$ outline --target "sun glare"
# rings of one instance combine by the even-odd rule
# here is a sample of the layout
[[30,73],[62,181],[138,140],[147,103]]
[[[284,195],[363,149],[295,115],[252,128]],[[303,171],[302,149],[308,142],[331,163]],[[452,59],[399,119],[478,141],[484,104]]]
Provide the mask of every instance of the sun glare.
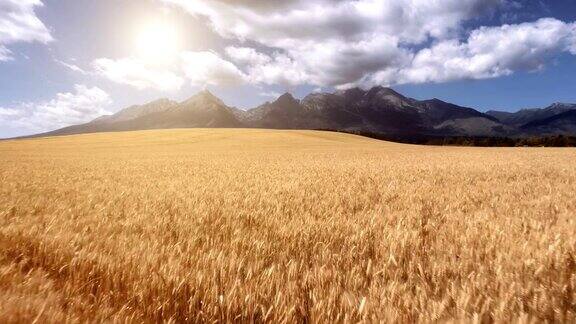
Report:
[[140,28],[139,28],[136,39],[136,50],[139,57],[148,63],[153,64],[166,64],[171,62],[176,58],[180,48],[180,39],[176,28],[174,25],[164,21],[153,21],[145,24]]

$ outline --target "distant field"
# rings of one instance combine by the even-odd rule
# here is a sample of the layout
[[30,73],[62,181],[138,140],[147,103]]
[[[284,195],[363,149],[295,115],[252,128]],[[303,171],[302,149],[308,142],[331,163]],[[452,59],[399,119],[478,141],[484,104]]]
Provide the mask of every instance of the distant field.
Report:
[[205,129],[132,132],[0,142],[0,322],[173,321],[211,322],[216,321],[296,322],[416,321],[473,320],[496,321],[576,321],[576,150],[543,148],[471,148],[416,146],[389,143],[346,134],[308,131],[214,130]]

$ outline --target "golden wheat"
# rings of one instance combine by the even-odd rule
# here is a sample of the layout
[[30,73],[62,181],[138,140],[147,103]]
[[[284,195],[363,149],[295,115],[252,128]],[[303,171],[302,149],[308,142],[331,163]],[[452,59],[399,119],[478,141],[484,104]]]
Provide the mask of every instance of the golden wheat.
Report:
[[499,322],[576,321],[576,153],[575,149],[422,147],[382,142],[344,134],[308,131],[220,130],[199,129],[101,134],[0,142],[0,322],[214,322],[369,322],[494,321]]

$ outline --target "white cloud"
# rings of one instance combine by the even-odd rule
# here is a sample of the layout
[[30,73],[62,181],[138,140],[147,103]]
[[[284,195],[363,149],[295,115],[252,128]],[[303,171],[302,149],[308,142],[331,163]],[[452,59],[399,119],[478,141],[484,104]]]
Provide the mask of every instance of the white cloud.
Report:
[[571,36],[569,36],[567,40],[568,46],[568,50],[569,50],[571,54],[576,55],[576,23],[572,23],[571,28],[571,33],[570,31]]
[[269,63],[249,66],[247,80],[252,83],[257,84],[280,85],[289,87],[303,84],[310,83],[311,75],[300,62],[285,54],[275,53],[270,59]]
[[5,47],[1,45],[0,46],[0,62],[4,61],[8,61],[12,59],[12,52]]
[[209,85],[224,85],[224,86],[241,84],[245,82],[245,75],[232,63],[223,59],[213,52],[184,52],[181,54],[182,64],[182,68],[188,80],[194,85],[202,86]]
[[555,19],[548,18],[529,23],[488,28],[484,27],[473,31],[466,42],[462,43],[455,40],[442,41],[417,53],[411,63],[397,72],[386,75],[375,75],[373,83],[389,83],[393,82],[408,83],[439,82],[463,79],[475,79],[492,78],[511,74],[517,71],[534,71],[544,68],[550,57],[559,53],[571,51],[574,47],[575,24],[567,24]]
[[324,86],[336,86],[346,84],[363,79],[365,75],[393,66],[397,66],[408,63],[411,56],[409,52],[400,48],[397,39],[383,35],[379,35],[364,41],[349,43],[336,40],[321,42],[303,42],[285,51],[285,53],[275,52],[270,56],[254,51],[241,50],[247,55],[242,56],[228,49],[229,55],[234,57],[238,61],[237,57],[246,58],[242,62],[248,63],[248,80],[253,83],[262,84],[278,84],[286,86],[295,86],[301,84],[310,84]]
[[108,113],[106,109],[112,102],[109,95],[101,89],[96,87],[90,88],[84,85],[75,85],[74,92],[64,93],[58,93],[54,99],[47,101],[34,103],[34,102],[21,103],[15,107],[7,108],[0,107],[0,124],[8,128],[17,127],[32,132],[43,132],[67,126],[86,122]]
[[4,108],[0,107],[0,118],[5,117],[10,117],[19,116],[21,112],[15,109]]
[[436,82],[463,79],[475,79],[496,77],[522,70],[536,70],[542,68],[551,57],[566,52],[576,55],[576,25],[553,19],[542,19],[532,23],[466,30],[472,21],[487,14],[518,9],[518,2],[509,0],[293,0],[284,1],[254,0],[240,2],[228,0],[161,0],[185,9],[192,14],[207,17],[216,32],[223,37],[243,42],[244,47],[227,47],[226,54],[245,72],[247,81],[258,84],[308,85],[344,87],[360,85]]
[[155,89],[163,91],[168,91],[179,90],[184,83],[184,79],[173,72],[169,70],[156,67],[151,67],[139,60],[132,58],[125,58],[116,60],[105,58],[99,58],[92,63],[96,74],[100,75],[116,83],[129,85],[141,90],[150,89]]
[[65,67],[71,71],[86,75],[87,74],[88,74],[85,70],[74,64],[63,61],[62,60],[54,59],[54,61],[64,67]]
[[179,5],[193,14],[207,16],[211,21],[216,31],[226,37],[249,39],[274,47],[284,47],[303,40],[320,40],[333,39],[360,40],[369,35],[381,34],[394,35],[407,42],[422,42],[427,36],[442,37],[459,28],[461,22],[487,10],[500,6],[504,0],[439,0],[435,1],[425,0],[306,0],[273,1],[265,0],[240,1],[220,0],[163,0],[164,2]]
[[280,97],[282,94],[278,92],[272,91],[265,91],[258,93],[258,96],[268,98],[272,98],[274,99]]
[[242,84],[246,82],[246,76],[232,63],[222,58],[218,54],[211,52],[199,52],[185,51],[180,53],[177,64],[178,68],[165,66],[151,66],[136,58],[124,58],[115,60],[106,58],[97,59],[93,63],[94,73],[117,83],[131,86],[140,90],[153,89],[163,91],[169,91],[180,90],[186,81],[195,86],[220,85],[225,86]]
[[246,47],[240,47],[230,46],[226,48],[227,55],[235,62],[239,64],[257,65],[270,63],[271,59],[269,56],[262,53],[257,52],[255,49]]
[[47,43],[53,40],[50,32],[40,19],[35,14],[34,9],[44,4],[39,0],[0,0],[0,61],[6,61],[12,59],[11,51],[8,50],[6,46],[17,42],[34,42]]

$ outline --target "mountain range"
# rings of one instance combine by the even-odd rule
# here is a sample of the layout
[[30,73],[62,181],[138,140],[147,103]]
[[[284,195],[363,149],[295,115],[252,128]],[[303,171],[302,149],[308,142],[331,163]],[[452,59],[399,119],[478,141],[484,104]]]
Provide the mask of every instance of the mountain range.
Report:
[[422,101],[406,97],[392,89],[378,86],[368,90],[357,88],[337,91],[333,93],[311,93],[300,101],[288,93],[282,95],[274,101],[249,110],[243,110],[228,106],[221,100],[205,89],[184,102],[176,102],[165,98],[142,105],[128,107],[113,115],[103,116],[85,124],[72,126],[33,136],[49,136],[101,132],[175,128],[259,128],[282,129],[317,129],[367,133],[398,137],[422,136],[439,137],[467,136],[484,137],[509,137],[563,135],[576,135],[576,104],[563,104],[557,103],[543,109],[525,109],[514,113],[498,111],[490,111],[483,113],[471,108],[463,107],[436,99]]

